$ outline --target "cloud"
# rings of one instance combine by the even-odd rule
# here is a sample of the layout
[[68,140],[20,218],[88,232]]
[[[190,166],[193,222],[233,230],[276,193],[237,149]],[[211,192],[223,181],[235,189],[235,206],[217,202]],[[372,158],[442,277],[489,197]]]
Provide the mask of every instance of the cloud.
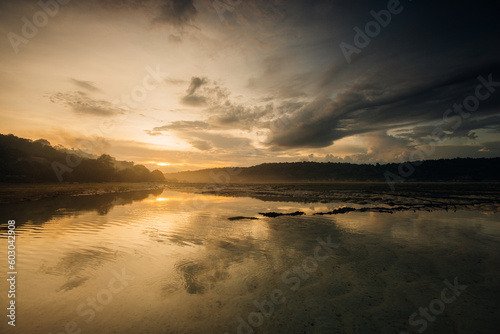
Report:
[[[475,88],[479,83],[477,76],[486,72],[496,65],[476,68],[465,68],[460,72],[445,76],[436,74],[423,76],[415,76],[413,80],[396,82],[402,78],[399,73],[378,71],[362,78],[333,97],[319,98],[282,116],[281,121],[285,125],[271,132],[268,139],[268,144],[286,148],[303,147],[326,147],[332,145],[335,141],[345,137],[376,131],[420,126],[424,123],[441,121],[445,111],[475,92]],[[499,103],[499,97],[492,95],[491,99],[481,102],[481,106],[474,114],[474,118],[489,116]],[[475,129],[486,127],[486,123],[482,124],[468,123]],[[464,126],[456,135],[470,134]],[[470,122],[472,118],[463,122]]]
[[176,121],[160,127],[156,127],[152,130],[157,132],[161,131],[178,130],[196,130],[207,129],[211,128],[211,125],[205,122],[199,121]]
[[181,85],[186,83],[186,81],[181,79],[170,78],[166,78],[165,80],[164,78],[165,83],[175,85]]
[[216,149],[228,150],[251,146],[251,140],[247,138],[237,137],[220,131],[216,131],[218,128],[206,122],[198,121],[176,121],[160,127],[156,127],[151,131],[146,129],[146,133],[152,136],[156,136],[169,131],[175,132],[176,136],[187,141],[189,143],[194,147],[200,150],[205,151]]
[[91,92],[95,92],[102,91],[94,85],[96,84],[90,81],[83,81],[71,78],[71,82],[80,88],[87,90]]
[[182,42],[182,39],[178,36],[171,34],[170,34],[168,38],[169,42],[174,43],[178,43]]
[[[193,143],[207,147],[206,145],[210,145],[210,147],[223,151],[227,151],[236,152],[241,149],[251,147],[251,140],[247,138],[241,137],[237,137],[221,133],[214,133],[198,131],[192,131],[188,132],[179,133],[179,137],[187,139],[193,146]],[[200,144],[202,140],[205,144]]]
[[206,99],[204,96],[196,95],[196,92],[199,88],[207,83],[207,79],[205,78],[196,77],[192,77],[190,84],[187,90],[187,95],[181,98],[181,103],[191,106],[202,106],[206,105]]
[[436,125],[416,126],[412,128],[400,129],[394,131],[394,134],[398,137],[407,138],[416,143],[420,143],[433,141],[432,136],[434,130],[438,128],[443,130],[446,134],[447,138],[466,138],[472,140],[478,139],[477,131],[485,130],[491,133],[496,133],[500,132],[500,114],[496,114],[494,115],[477,118],[463,119],[457,116],[453,117],[453,115],[449,116],[449,122],[441,122]]
[[[254,91],[265,92],[274,96],[274,98],[286,99],[302,97],[306,97],[311,84],[313,83],[315,73],[302,70],[299,72],[295,69],[302,68],[301,60],[297,54],[288,52],[278,55],[267,56],[261,63],[262,72],[258,76],[254,76],[248,79],[247,86]],[[305,54],[300,57],[304,58]]]
[[164,0],[160,7],[160,15],[156,17],[155,21],[167,23],[171,24],[175,26],[179,26],[187,24],[191,22],[198,13],[198,12],[194,5],[193,0]]
[[204,77],[192,77],[185,96],[181,97],[181,102],[186,105],[201,107],[207,107],[204,110],[207,115],[206,121],[214,127],[219,127],[229,129],[233,129],[248,130],[262,126],[264,118],[273,113],[273,105],[269,103],[265,105],[258,105],[251,103],[238,103],[233,101],[230,97],[231,93],[216,82]]
[[123,114],[125,111],[122,109],[117,107],[113,104],[107,101],[103,100],[97,100],[90,98],[86,93],[79,91],[74,92],[66,93],[59,92],[50,96],[49,98],[51,102],[61,104],[66,106],[70,108],[75,112],[80,114],[84,114],[98,116],[112,116],[118,114]]
[[212,146],[209,142],[201,140],[195,140],[190,142],[190,144],[195,148],[201,151],[209,151],[212,147]]
[[205,78],[196,77],[192,77],[190,85],[187,91],[188,96],[189,95],[193,95],[196,91],[199,88],[203,85],[207,83],[207,79]]
[[[196,16],[198,15],[198,11],[195,6],[193,0],[88,0],[83,2],[71,1],[63,7],[73,7],[80,11],[84,8],[93,12],[100,10],[107,12],[130,11],[139,12],[148,16],[153,23],[166,24],[178,28],[188,25],[192,25]],[[30,6],[36,9],[31,0],[19,0],[17,6],[24,7]],[[0,0],[0,9],[2,4]]]
[[205,98],[201,96],[191,95],[186,95],[188,96],[184,96],[181,100],[181,104],[182,103],[185,105],[198,107],[199,106],[205,106],[206,104],[206,100]]
[[268,104],[264,106],[257,106],[249,107],[242,104],[234,103],[230,101],[225,101],[227,102],[217,105],[212,106],[206,111],[211,115],[207,118],[210,123],[220,127],[231,129],[248,130],[255,128],[259,128],[263,127],[265,123],[264,120],[267,116],[273,113],[273,104]]
[[145,130],[145,133],[151,136],[160,136],[164,134],[161,132],[157,132],[150,130]]

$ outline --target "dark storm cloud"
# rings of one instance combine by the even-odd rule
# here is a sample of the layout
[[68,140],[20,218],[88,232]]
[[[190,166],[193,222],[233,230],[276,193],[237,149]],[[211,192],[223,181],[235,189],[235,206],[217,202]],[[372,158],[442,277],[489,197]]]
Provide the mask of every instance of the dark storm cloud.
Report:
[[[150,11],[154,20],[175,26],[190,25],[197,16],[213,14],[213,29],[221,28],[218,37],[255,42],[262,50],[262,58],[256,60],[260,67],[247,78],[250,89],[267,94],[265,101],[273,107],[235,102],[223,88],[203,77],[193,77],[180,101],[185,105],[205,108],[204,122],[197,123],[178,122],[156,128],[154,133],[170,130],[207,130],[214,126],[246,130],[256,127],[271,129],[267,143],[273,148],[327,147],[337,140],[350,136],[384,132],[405,128],[404,132],[394,132],[402,141],[399,146],[427,138],[434,128],[441,125],[444,112],[474,92],[480,74],[485,77],[492,73],[495,81],[500,81],[500,29],[497,23],[497,4],[486,0],[471,1],[401,1],[403,12],[393,15],[389,24],[353,57],[352,64],[347,62],[339,46],[342,41],[353,45],[356,33],[354,27],[364,30],[366,22],[375,21],[371,13],[387,9],[388,0],[378,1],[345,0],[331,1],[262,1],[244,1],[231,12],[225,12],[226,23],[221,25],[210,1],[155,0],[135,1],[99,1],[101,7]],[[455,130],[449,136],[479,141],[483,131],[498,132],[500,99],[499,89]],[[197,138],[191,141],[198,149],[210,149],[218,146],[209,140]],[[178,35],[170,35],[171,42],[180,42]],[[181,81],[171,81],[170,84],[188,84]]]
[[107,9],[116,10],[125,9],[140,10],[155,13],[154,21],[157,22],[170,24],[176,26],[187,24],[196,16],[198,12],[195,7],[192,0],[94,0],[87,3]]
[[449,139],[454,137],[459,138],[478,139],[478,130],[485,130],[489,133],[500,133],[500,112],[498,114],[482,118],[468,119],[455,118],[447,123],[438,123],[438,125],[416,126],[412,128],[395,131],[396,137],[407,138],[418,143],[426,141],[432,141],[432,134],[435,129],[438,128],[442,129],[446,134]]
[[90,97],[85,93],[80,91],[75,92],[65,93],[60,92],[52,95],[49,98],[51,102],[61,104],[66,106],[70,108],[75,112],[81,114],[85,114],[97,116],[105,116],[107,117],[115,115],[124,113],[124,110],[117,107],[113,104],[107,101],[103,100],[97,100]]
[[[495,81],[500,81],[500,48],[497,42],[500,38],[500,30],[495,18],[495,5],[490,2],[447,1],[436,3],[424,2],[400,2],[404,9],[400,14],[392,16],[391,23],[380,31],[359,54],[353,56],[353,62],[348,64],[339,47],[340,42],[354,43],[356,25],[364,30],[365,24],[374,19],[370,12],[387,9],[387,1],[362,1],[310,2],[309,8],[304,1],[287,2],[286,19],[279,22],[297,36],[284,52],[283,48],[263,60],[260,73],[248,81],[252,89],[268,90],[271,95],[266,101],[274,100],[276,109],[294,97],[297,105],[281,115],[278,119],[280,126],[270,126],[269,144],[285,148],[310,147],[325,147],[344,137],[382,130],[386,131],[403,127],[417,127],[413,133],[416,137],[423,136],[428,129],[424,124],[431,122],[440,123],[445,111],[475,92],[479,75],[486,77],[492,72]],[[496,127],[481,120],[498,112],[500,104],[500,91],[481,103],[481,107],[450,136],[478,139],[479,131]],[[305,59],[313,59],[328,66],[313,66],[308,73]],[[307,94],[308,103],[299,103],[303,92]],[[301,40],[301,36],[307,36],[309,40]],[[496,123],[496,118],[490,118],[490,122]],[[303,16],[296,15],[299,8]],[[312,28],[316,35],[308,34]]]
[[[276,129],[270,135],[269,144],[285,147],[325,147],[330,145],[336,140],[349,136],[379,130],[387,130],[404,126],[414,126],[426,122],[442,120],[444,112],[456,103],[461,103],[467,96],[475,94],[475,89],[480,82],[477,77],[481,75],[486,79],[491,72],[499,73],[495,80],[500,82],[500,63],[473,69],[465,69],[448,77],[440,77],[434,73],[414,77],[413,81],[398,81],[401,77],[398,73],[382,72],[368,77],[346,89],[334,98],[318,99],[297,109],[283,117],[283,123],[288,126]],[[500,94],[492,94],[490,98],[482,103],[479,109],[464,123],[471,122],[469,126],[475,126],[475,130],[489,125],[476,121],[476,118],[491,115],[500,104]],[[457,135],[466,131],[464,126]],[[476,138],[469,135],[470,129],[466,133],[469,138]]]
[[[97,10],[102,9],[108,11],[133,10],[148,13],[152,16],[152,20],[159,23],[164,23],[176,26],[180,26],[191,23],[198,13],[193,0],[88,0],[84,2],[71,1],[67,4],[62,5],[65,7],[84,7],[93,10]],[[0,8],[9,7],[27,8],[32,10],[41,8],[37,5],[37,1],[25,0],[19,0],[14,3],[14,1],[0,0]]]
[[96,0],[89,2],[95,5],[110,9],[127,9],[144,11],[150,13],[154,13],[153,21],[159,23],[164,23],[179,27],[191,23],[192,21],[198,13],[197,9],[195,8],[193,0],[119,0]]
[[249,130],[256,128],[265,127],[265,119],[273,114],[273,106],[269,104],[264,106],[248,106],[232,102],[228,100],[223,103],[211,107],[207,111],[210,115],[208,121],[217,126],[223,128],[245,130]]

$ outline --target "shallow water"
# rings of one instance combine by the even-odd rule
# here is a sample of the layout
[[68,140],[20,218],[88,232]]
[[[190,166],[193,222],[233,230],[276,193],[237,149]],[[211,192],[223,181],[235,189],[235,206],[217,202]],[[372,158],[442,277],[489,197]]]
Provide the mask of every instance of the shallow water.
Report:
[[[373,213],[356,212],[332,216],[312,216],[313,212],[329,211],[343,203],[315,204],[264,201],[242,197],[227,197],[167,191],[162,192],[76,197],[60,200],[48,200],[4,206],[1,211],[2,222],[15,218],[17,225],[17,314],[15,331],[3,320],[0,324],[0,332],[35,333],[381,333],[417,332],[436,333],[497,333],[500,305],[500,213],[487,211]],[[299,210],[306,212],[306,216],[266,218],[257,213],[266,211],[291,212]],[[0,283],[2,305],[6,305],[7,283]],[[255,220],[227,220],[234,215],[259,218]],[[7,273],[7,263],[3,259],[0,263],[0,272]],[[2,229],[1,248],[6,249],[8,244]],[[442,292],[449,285],[460,287],[454,295],[452,289]],[[430,308],[427,316],[419,314],[421,308]]]

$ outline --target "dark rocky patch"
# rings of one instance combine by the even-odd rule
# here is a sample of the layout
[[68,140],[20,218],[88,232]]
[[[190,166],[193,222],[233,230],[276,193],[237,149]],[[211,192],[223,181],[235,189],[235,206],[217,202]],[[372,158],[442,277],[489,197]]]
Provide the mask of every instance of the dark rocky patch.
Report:
[[252,220],[256,220],[260,218],[253,217],[237,216],[233,217],[230,217],[226,219],[233,221],[238,220],[246,220],[244,219]]
[[297,212],[289,213],[279,213],[275,212],[261,213],[259,211],[259,214],[264,216],[267,217],[273,218],[281,216],[300,216],[305,215],[305,213],[300,211],[295,211]]

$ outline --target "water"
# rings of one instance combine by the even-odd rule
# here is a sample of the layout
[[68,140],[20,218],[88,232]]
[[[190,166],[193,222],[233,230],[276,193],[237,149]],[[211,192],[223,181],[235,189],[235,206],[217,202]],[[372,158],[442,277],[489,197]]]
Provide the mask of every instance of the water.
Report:
[[[227,197],[166,191],[79,197],[23,203],[1,207],[1,220],[15,219],[17,223],[17,313],[15,331],[4,319],[0,324],[0,332],[33,333],[362,333],[391,333],[424,331],[428,333],[496,333],[500,307],[500,212],[472,210],[386,213],[358,212],[332,216],[313,216],[312,212],[329,211],[343,203],[314,204],[263,201],[246,197]],[[257,213],[267,211],[291,212],[299,210],[306,212],[306,216],[266,218]],[[445,296],[451,303],[433,302],[442,299],[442,291],[456,279],[461,289],[455,296],[450,289]],[[434,308],[429,318],[418,314],[410,324],[409,317],[421,308]],[[7,305],[5,280],[0,284],[2,305]],[[235,215],[259,218],[254,220],[227,220]],[[0,263],[0,272],[7,272],[7,263],[3,259]],[[7,249],[7,240],[2,232],[1,247]]]

